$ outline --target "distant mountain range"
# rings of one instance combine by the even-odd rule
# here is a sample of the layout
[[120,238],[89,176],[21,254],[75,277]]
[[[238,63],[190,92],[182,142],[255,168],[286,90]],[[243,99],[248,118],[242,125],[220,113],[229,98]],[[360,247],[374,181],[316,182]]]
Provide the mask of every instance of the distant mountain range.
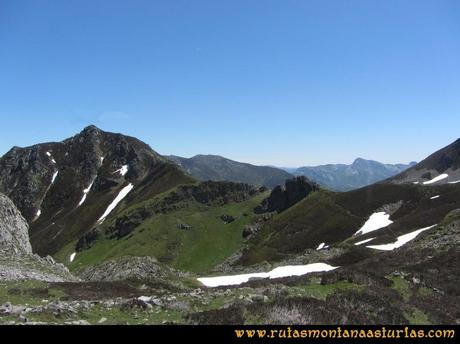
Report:
[[297,176],[302,175],[316,182],[325,188],[336,191],[347,191],[360,188],[386,179],[396,175],[415,165],[416,161],[408,164],[384,164],[376,161],[357,158],[351,165],[343,164],[331,164],[316,166],[309,166],[301,167],[293,171],[290,169],[291,173]]
[[257,186],[265,186],[271,188],[284,184],[285,180],[293,177],[293,175],[281,169],[267,166],[257,166],[246,163],[237,162],[217,155],[197,155],[191,158],[185,158],[171,155],[166,157],[177,164],[188,173],[199,180],[228,181],[245,183]]
[[177,164],[192,176],[200,180],[229,181],[246,183],[258,186],[265,186],[272,188],[278,185],[283,185],[286,179],[290,179],[294,176],[304,176],[326,188],[335,191],[347,191],[363,187],[381,181],[399,174],[417,163],[403,164],[385,164],[375,161],[358,158],[351,165],[341,164],[332,164],[316,166],[308,166],[297,168],[284,168],[272,166],[256,166],[251,164],[238,162],[217,155],[197,155],[191,158],[186,158],[172,155],[166,157]]

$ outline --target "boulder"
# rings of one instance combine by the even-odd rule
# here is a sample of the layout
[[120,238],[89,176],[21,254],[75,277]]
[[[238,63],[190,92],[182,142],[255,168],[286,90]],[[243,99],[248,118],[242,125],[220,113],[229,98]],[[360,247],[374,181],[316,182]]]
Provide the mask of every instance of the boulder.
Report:
[[232,216],[227,214],[224,214],[220,216],[220,219],[227,224],[232,222],[235,221],[235,217]]

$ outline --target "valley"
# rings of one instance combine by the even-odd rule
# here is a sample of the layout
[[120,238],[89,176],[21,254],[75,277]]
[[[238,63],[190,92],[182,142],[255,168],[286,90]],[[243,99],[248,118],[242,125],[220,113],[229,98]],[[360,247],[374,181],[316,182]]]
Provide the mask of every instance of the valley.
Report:
[[150,146],[134,138],[104,131],[93,125],[73,137],[60,142],[39,144],[24,148],[14,147],[0,159],[0,249],[0,323],[5,324],[376,324],[458,324],[460,320],[459,284],[460,202],[459,166],[460,140],[455,142],[401,173],[364,187],[345,192],[331,191],[303,176],[279,175],[280,183],[272,185],[265,180],[243,183],[232,178],[196,178],[186,169],[155,152]]

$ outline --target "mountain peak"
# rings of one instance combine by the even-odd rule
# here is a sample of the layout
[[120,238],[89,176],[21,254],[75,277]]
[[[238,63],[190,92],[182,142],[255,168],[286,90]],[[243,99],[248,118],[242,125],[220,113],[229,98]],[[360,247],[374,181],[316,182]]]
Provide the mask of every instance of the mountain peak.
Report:
[[100,133],[102,130],[98,128],[98,127],[92,124],[87,126],[79,133],[82,134],[87,134]]
[[364,166],[374,164],[378,162],[372,160],[368,160],[363,158],[357,157],[352,164],[352,166]]

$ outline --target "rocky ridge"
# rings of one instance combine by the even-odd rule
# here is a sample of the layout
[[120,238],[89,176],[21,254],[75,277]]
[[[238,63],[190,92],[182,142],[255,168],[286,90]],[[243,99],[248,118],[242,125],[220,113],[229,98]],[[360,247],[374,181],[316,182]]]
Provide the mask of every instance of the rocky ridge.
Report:
[[33,254],[28,235],[29,226],[19,211],[11,200],[3,194],[0,194],[0,280],[23,280],[28,279],[50,281],[55,281],[76,280],[64,265],[55,262],[53,258],[49,256],[43,258],[37,255]]

